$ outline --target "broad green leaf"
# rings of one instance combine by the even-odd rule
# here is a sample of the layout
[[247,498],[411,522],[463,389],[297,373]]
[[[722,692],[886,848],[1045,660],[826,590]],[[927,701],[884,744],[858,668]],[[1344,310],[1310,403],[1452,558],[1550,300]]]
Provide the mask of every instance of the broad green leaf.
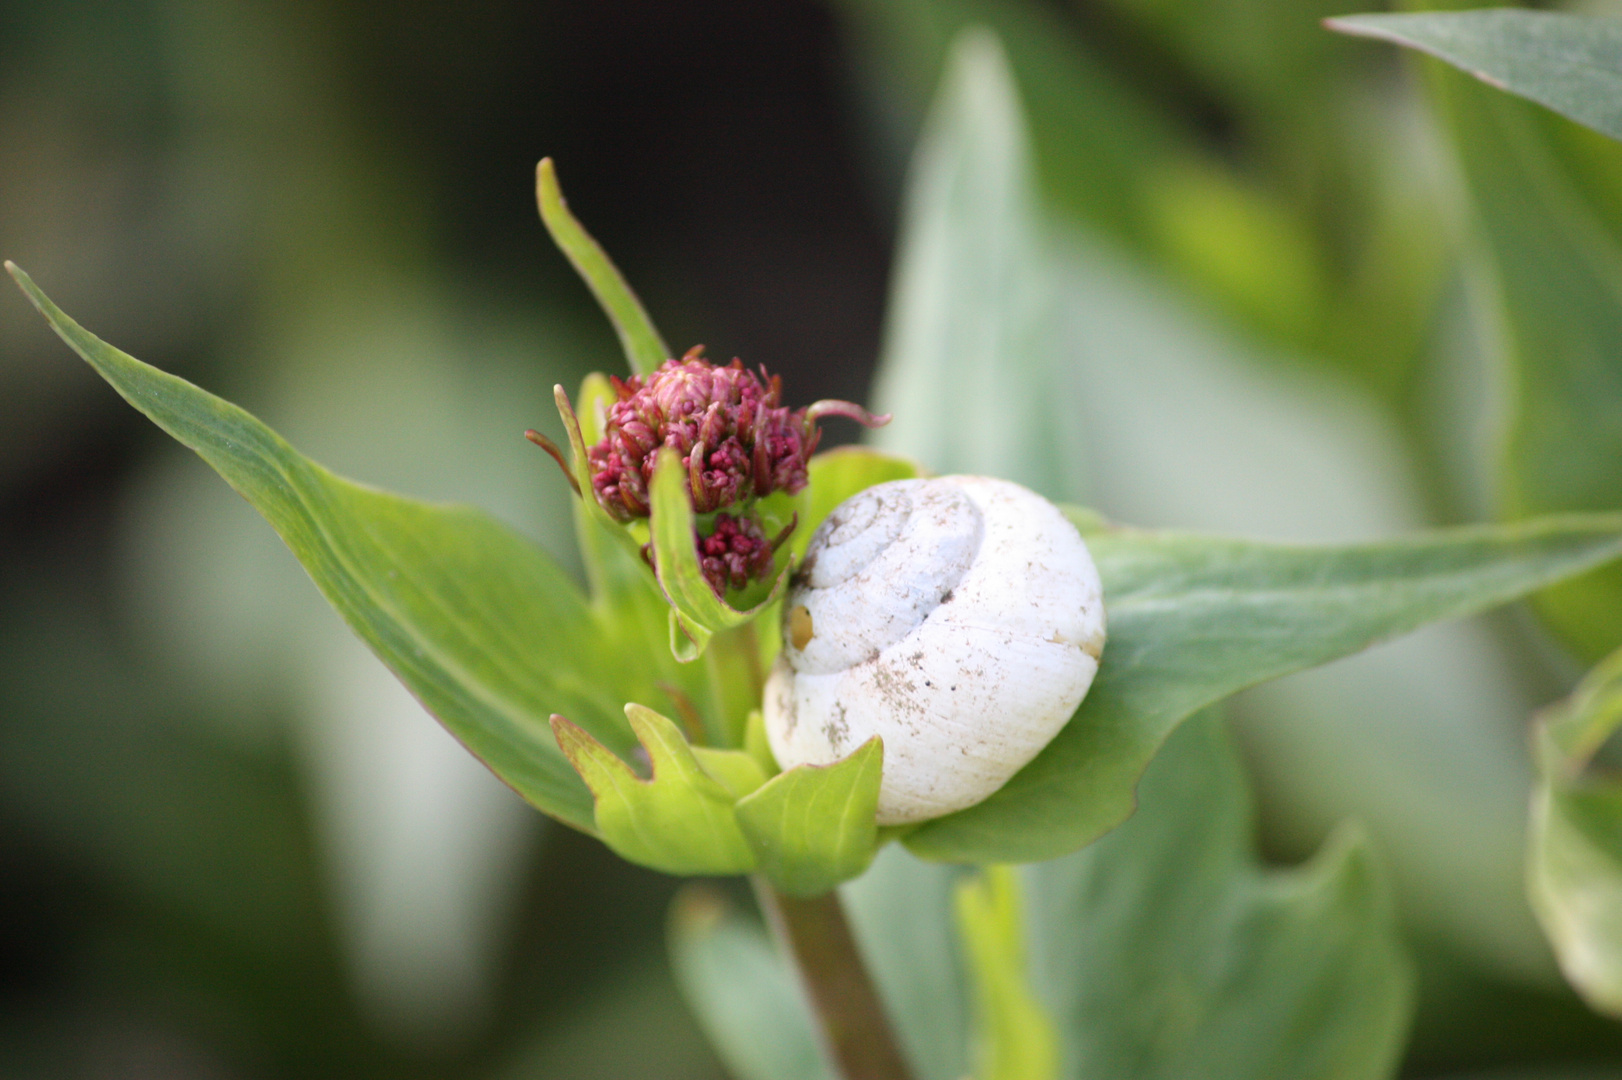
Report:
[[58,334],[127,400],[211,465],[269,521],[350,626],[455,736],[532,805],[578,828],[591,831],[591,799],[558,750],[544,719],[553,711],[566,711],[611,747],[629,746],[617,689],[619,659],[608,652],[597,620],[580,591],[543,551],[481,511],[406,499],[349,482],[301,456],[276,434],[243,410],[110,347],[69,319],[18,268],[7,267]]
[[732,910],[716,892],[700,886],[690,886],[677,895],[669,921],[672,968],[688,1003],[731,1075],[740,1080],[837,1080],[823,1061],[811,1015],[792,968],[784,963],[761,926]]
[[881,365],[875,381],[875,406],[895,419],[872,435],[873,446],[912,457],[933,471],[978,473],[1010,479],[1054,496],[1066,490],[1055,411],[1044,391],[1056,375],[1056,325],[1050,268],[1036,212],[1025,134],[1014,87],[1000,45],[985,31],[968,31],[955,42],[939,97],[927,122],[913,164]]
[[1353,832],[1341,831],[1307,865],[1284,872],[1261,870],[1252,852],[1252,813],[1242,770],[1219,718],[1208,713],[1179,730],[1145,776],[1139,812],[1120,829],[1082,853],[1022,870],[1035,984],[1061,1035],[1066,1080],[1119,1077],[1135,1080],[1377,1080],[1392,1074],[1401,1054],[1412,1002],[1409,970],[1387,890],[1366,846]]
[[1130,815],[1135,783],[1168,734],[1184,717],[1245,687],[1332,660],[1429,623],[1484,611],[1622,556],[1622,516],[1574,515],[1521,524],[1444,530],[1395,540],[1344,546],[1279,544],[1130,529],[1090,531],[1085,535],[1103,582],[1109,632],[1100,669],[1088,696],[1060,734],[1003,788],[979,805],[927,823],[904,840],[908,847],[925,857],[974,862],[1043,860],[1078,850]]
[[[1442,68],[1432,82],[1433,98],[1450,131],[1475,210],[1473,221],[1492,263],[1486,286],[1510,374],[1512,411],[1504,447],[1502,483],[1504,510],[1513,515],[1622,508],[1622,426],[1615,421],[1622,406],[1622,245],[1588,192],[1580,190],[1558,139],[1587,133]],[[1598,659],[1622,641],[1622,571],[1612,568],[1540,597],[1540,608],[1563,638],[1587,659]],[[1622,147],[1595,138],[1585,152],[1612,171],[1622,169]],[[1614,178],[1598,190],[1615,188]]]
[[660,450],[650,488],[650,522],[656,576],[671,607],[669,618],[670,648],[679,661],[697,660],[715,633],[748,624],[775,602],[787,585],[791,567],[785,564],[773,583],[768,595],[753,606],[743,610],[735,609],[713,591],[698,561],[695,526],[686,471],[674,449],[665,448]]
[[551,158],[539,162],[537,170],[537,198],[542,219],[553,239],[585,281],[614,326],[633,374],[649,374],[672,355],[637,298],[607,255],[569,210],[561,191]]
[[[1029,991],[1052,1022],[1062,1080],[1378,1080],[1391,1074],[1399,1058],[1412,1004],[1411,976],[1383,879],[1361,839],[1343,830],[1307,865],[1287,871],[1263,870],[1251,850],[1252,814],[1242,769],[1218,717],[1208,714],[1179,730],[1145,776],[1139,813],[1115,833],[1079,854],[1018,870],[1019,919],[1007,894],[986,896],[965,951],[975,967],[992,966],[1006,983],[1013,936],[1023,937]],[[842,889],[865,957],[920,1080],[959,1080],[969,1073],[963,997],[971,978],[954,964],[953,916],[962,875],[890,848],[871,873]],[[705,912],[704,936],[676,925],[678,969],[702,961],[703,980],[681,974],[688,998],[740,1077],[768,1076],[745,1066],[792,1047],[810,1054],[809,1023],[787,967],[751,925],[713,908]],[[796,1015],[747,1013],[747,1025],[727,1015],[741,1000],[767,999]],[[1001,1029],[1012,1036],[1036,1011],[1025,1004],[1023,1018]],[[1039,1045],[1007,1049],[1043,1055]]]
[[1325,25],[1344,33],[1388,41],[1428,53],[1500,90],[1520,95],[1617,139],[1622,139],[1622,19],[1509,8],[1491,8],[1470,11],[1356,15],[1329,19]]
[[1006,866],[988,867],[979,878],[960,882],[956,899],[958,924],[975,991],[977,1080],[1057,1080],[1060,1052],[1053,1022],[1031,990],[1021,889],[1016,871]]
[[[632,729],[651,762],[651,778],[639,779],[627,764],[583,730],[557,714],[550,720],[560,747],[593,794],[596,831],[606,845],[629,861],[673,874],[720,875],[744,873],[754,868],[755,857],[739,829],[732,808],[737,796],[726,784],[706,771],[675,723],[645,707],[630,703],[624,708]],[[730,767],[722,774],[735,785],[743,778]],[[754,764],[743,755],[733,751],[733,757]]]
[[875,736],[842,760],[827,766],[802,765],[780,774],[738,801],[735,810],[740,827],[757,857],[759,869],[781,893],[792,896],[818,896],[865,871],[874,856],[877,832],[875,817],[883,757],[881,741]]
[[1622,722],[1622,654],[1616,652],[1589,675],[1570,698],[1547,710],[1539,719],[1537,738],[1540,779],[1533,797],[1528,877],[1531,901],[1569,981],[1594,1008],[1614,1016],[1622,1016],[1622,785],[1613,769],[1592,760]]

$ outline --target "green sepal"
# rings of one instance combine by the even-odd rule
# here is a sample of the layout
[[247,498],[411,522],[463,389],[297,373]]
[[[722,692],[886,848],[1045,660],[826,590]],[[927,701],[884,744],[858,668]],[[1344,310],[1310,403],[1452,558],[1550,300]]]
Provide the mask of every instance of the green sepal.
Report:
[[876,809],[882,770],[882,741],[875,735],[845,758],[828,766],[802,765],[776,776],[735,805],[736,817],[757,858],[759,869],[782,894],[801,897],[818,896],[866,871],[876,849]]
[[[560,748],[590,789],[595,802],[594,817],[597,833],[606,845],[629,861],[675,875],[726,875],[746,873],[755,867],[755,857],[732,812],[735,795],[703,766],[675,723],[650,709],[633,703],[624,708],[635,736],[650,758],[652,775],[646,780],[589,734],[560,715],[553,715],[550,722]],[[729,782],[739,781],[736,761],[721,770]]]
[[759,789],[767,780],[767,774],[753,756],[744,751],[701,746],[691,746],[692,752],[703,770],[722,785],[734,799],[742,799]]
[[569,210],[558,183],[552,161],[547,157],[537,167],[537,199],[542,219],[552,238],[584,280],[615,328],[631,370],[638,375],[648,375],[672,355],[641,304],[609,257]]
[[745,610],[736,609],[717,596],[704,576],[698,560],[687,473],[674,449],[660,449],[650,490],[650,523],[656,577],[672,609],[669,624],[671,650],[679,661],[689,662],[698,658],[715,632],[740,626],[754,619],[777,599],[786,587],[791,567],[786,562],[764,600]]
[[1567,700],[1550,707],[1539,718],[1535,738],[1540,779],[1534,791],[1529,839],[1528,888],[1531,902],[1568,980],[1596,1010],[1622,1018],[1622,780],[1611,770],[1593,767],[1593,758],[1622,723],[1622,651],[1618,651],[1598,665]]

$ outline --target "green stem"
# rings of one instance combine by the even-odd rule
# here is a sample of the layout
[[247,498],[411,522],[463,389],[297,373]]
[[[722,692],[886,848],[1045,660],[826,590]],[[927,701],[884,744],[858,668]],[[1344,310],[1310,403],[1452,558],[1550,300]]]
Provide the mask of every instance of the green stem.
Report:
[[837,892],[808,899],[789,897],[777,892],[764,878],[752,878],[758,900],[778,940],[794,959],[817,1020],[824,1051],[843,1080],[911,1080],[912,1074],[903,1057],[875,987],[863,963]]

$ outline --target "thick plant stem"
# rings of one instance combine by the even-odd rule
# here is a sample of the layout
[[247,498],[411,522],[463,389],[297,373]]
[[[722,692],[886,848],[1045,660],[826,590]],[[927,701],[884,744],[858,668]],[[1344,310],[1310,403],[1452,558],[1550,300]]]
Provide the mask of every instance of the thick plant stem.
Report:
[[860,956],[837,892],[803,900],[778,893],[768,882],[758,876],[753,879],[756,895],[775,935],[793,957],[814,1011],[825,1053],[843,1080],[913,1080],[873,983]]

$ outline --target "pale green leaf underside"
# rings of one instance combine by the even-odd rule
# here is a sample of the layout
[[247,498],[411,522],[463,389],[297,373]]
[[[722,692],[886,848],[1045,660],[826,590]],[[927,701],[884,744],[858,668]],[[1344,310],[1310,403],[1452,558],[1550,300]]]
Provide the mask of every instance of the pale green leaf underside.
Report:
[[1088,844],[1131,814],[1136,781],[1171,730],[1194,711],[1254,684],[1336,659],[1423,625],[1488,609],[1622,556],[1622,515],[1572,515],[1520,524],[1447,530],[1390,541],[1344,546],[1291,545],[1123,529],[1087,532],[1087,540],[1103,582],[1109,632],[1098,677],[1076,714],[1049,746],[993,796],[977,806],[929,823],[906,838],[907,847],[926,857],[968,862],[1033,861],[1053,858]]
[[560,752],[546,723],[550,712],[564,712],[612,747],[629,744],[612,669],[595,613],[567,575],[537,546],[478,509],[410,500],[343,480],[298,454],[274,432],[243,410],[106,345],[63,314],[20,270],[12,274],[61,337],[134,406],[209,463],[268,520],[346,621],[454,736],[533,806],[590,832],[593,800]]
[[1622,20],[1554,12],[1493,8],[1473,11],[1356,15],[1329,20],[1327,26],[1348,34],[1389,41],[1428,53],[1502,90],[1525,97],[1614,138],[1622,139]]

